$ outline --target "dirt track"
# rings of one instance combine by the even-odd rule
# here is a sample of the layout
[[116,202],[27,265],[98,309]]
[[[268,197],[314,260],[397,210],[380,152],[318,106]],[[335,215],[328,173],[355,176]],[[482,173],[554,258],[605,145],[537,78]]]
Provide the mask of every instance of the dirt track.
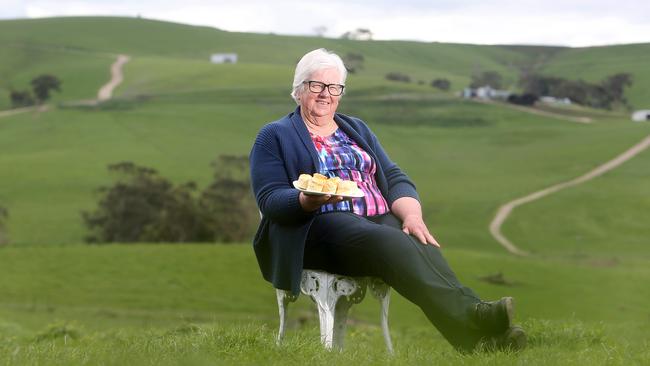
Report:
[[[98,90],[97,99],[95,99],[74,101],[65,103],[65,105],[96,105],[100,102],[110,99],[115,88],[120,85],[123,80],[123,73],[122,69],[124,64],[130,60],[129,56],[125,55],[118,55],[117,59],[111,66],[111,79]],[[0,111],[0,118],[6,117],[31,111],[44,112],[50,109],[50,105],[44,104],[45,105],[6,110],[4,111]]]
[[650,136],[647,137],[620,155],[583,175],[572,180],[560,183],[511,201],[501,206],[498,210],[493,220],[489,226],[490,232],[497,241],[507,250],[511,253],[518,255],[528,255],[529,253],[520,249],[503,235],[501,231],[501,226],[515,208],[524,204],[528,203],[564,189],[584,183],[601,175],[621,165],[646,149],[650,146]]
[[130,60],[129,56],[121,54],[117,59],[111,66],[111,80],[106,84],[99,89],[97,97],[98,102],[104,101],[110,99],[114,90],[123,80],[123,73],[122,69],[124,64]]
[[2,111],[0,111],[0,118],[6,117],[14,115],[31,111],[35,111],[42,112],[46,111],[50,108],[49,107],[48,105],[40,105],[42,106],[38,106],[19,108]]

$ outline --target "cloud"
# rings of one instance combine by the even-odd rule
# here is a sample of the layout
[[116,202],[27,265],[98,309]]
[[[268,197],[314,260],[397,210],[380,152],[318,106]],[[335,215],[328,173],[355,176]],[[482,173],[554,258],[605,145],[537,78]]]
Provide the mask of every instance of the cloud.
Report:
[[20,0],[3,0],[0,9],[0,19],[2,18],[6,19],[23,18],[27,17],[27,14],[25,10],[24,2]]
[[618,43],[650,42],[650,0],[619,0],[615,1],[589,0],[540,1],[536,0],[458,0],[401,0],[398,5],[394,0],[330,0],[321,2],[289,0],[236,0],[143,0],[137,1],[111,0],[4,0],[0,11],[0,18],[99,15],[134,16],[199,25],[206,25],[232,31],[312,35],[316,27],[327,26],[326,36],[337,37],[347,31],[359,28],[369,28],[377,39],[392,39],[489,44],[544,44],[582,46]]

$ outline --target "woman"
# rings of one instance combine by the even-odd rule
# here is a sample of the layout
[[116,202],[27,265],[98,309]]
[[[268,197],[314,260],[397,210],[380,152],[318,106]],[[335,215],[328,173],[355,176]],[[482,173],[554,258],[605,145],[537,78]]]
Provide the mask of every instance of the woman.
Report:
[[[453,346],[462,351],[471,351],[481,344],[498,347],[522,348],[527,339],[522,329],[512,325],[513,309],[512,298],[506,298],[493,302],[482,302],[470,288],[462,286],[440,253],[439,244],[425,225],[415,185],[386,154],[377,139],[363,121],[335,112],[344,90],[347,73],[341,57],[320,48],[304,55],[296,67],[291,95],[298,105],[295,111],[261,128],[250,154],[252,186],[263,217],[254,240],[254,248],[263,276],[277,288],[299,293],[302,268],[319,269],[348,276],[374,276],[380,278],[403,296],[420,307],[433,324]],[[336,195],[309,196],[291,185],[303,173],[316,174],[356,181],[365,196],[346,200]]]

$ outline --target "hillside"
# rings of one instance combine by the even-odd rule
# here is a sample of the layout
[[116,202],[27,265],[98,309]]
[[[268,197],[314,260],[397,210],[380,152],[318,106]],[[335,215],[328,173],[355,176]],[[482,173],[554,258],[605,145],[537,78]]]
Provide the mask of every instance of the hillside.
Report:
[[[0,110],[8,108],[8,90],[26,88],[32,76],[49,72],[63,79],[62,92],[54,95],[48,112],[28,112],[0,118],[0,205],[8,208],[9,245],[0,246],[0,364],[205,364],[224,363],[270,364],[341,363],[369,364],[385,362],[375,302],[369,299],[353,309],[348,352],[338,355],[319,352],[313,304],[303,297],[292,309],[291,335],[285,348],[272,348],[277,312],[273,289],[261,279],[250,245],[152,244],[116,245],[85,245],[80,212],[94,208],[97,188],[112,181],[106,165],[126,160],[154,168],[176,183],[195,181],[202,188],[211,180],[210,162],[220,154],[246,155],[259,128],[296,108],[289,95],[294,63],[306,51],[319,47],[364,55],[364,68],[350,76],[338,111],[365,119],[391,157],[417,184],[428,224],[461,279],[489,300],[510,294],[517,298],[518,318],[531,332],[531,348],[521,354],[457,355],[428,324],[419,310],[395,293],[391,305],[391,327],[398,352],[393,364],[643,364],[648,362],[650,256],[646,238],[650,237],[649,150],[599,178],[517,208],[503,226],[504,234],[532,255],[523,259],[507,254],[487,230],[500,204],[574,178],[615,157],[650,134],[650,124],[629,122],[628,113],[575,108],[548,111],[566,116],[590,116],[592,123],[581,123],[498,104],[488,104],[460,99],[453,94],[469,82],[472,71],[496,70],[513,84],[522,64],[552,75],[598,80],[614,72],[625,71],[635,75],[628,99],[636,104],[649,99],[650,77],[645,66],[648,44],[577,49],[522,46],[492,46],[386,41],[372,42],[225,32],[217,29],[130,18],[55,18],[49,19],[0,21]],[[124,80],[111,101],[95,106],[72,106],[66,102],[93,98],[109,77],[109,68],[118,54],[129,54]],[[207,61],[212,52],[238,52],[240,63],[216,66]],[[427,83],[440,76],[452,81],[452,92],[434,90]],[[414,83],[388,82],[383,76],[392,70],[407,73]],[[502,273],[507,283],[489,283],[479,278]],[[287,349],[295,356],[286,360]]]
[[[525,62],[529,57],[527,52],[520,52],[504,47],[451,44],[383,41],[365,42],[309,37],[294,37],[258,34],[232,33],[210,28],[198,27],[149,20],[126,18],[53,18],[49,19],[0,21],[0,44],[10,57],[0,61],[0,91],[6,93],[9,87],[21,88],[30,76],[48,69],[65,80],[64,90],[76,93],[80,91],[91,92],[87,85],[95,80],[84,75],[73,75],[55,59],[60,55],[68,55],[67,67],[81,70],[90,68],[89,57],[106,59],[117,53],[131,54],[142,69],[155,72],[170,68],[196,74],[211,66],[206,62],[212,52],[238,52],[240,65],[252,67],[262,65],[290,70],[295,62],[306,50],[322,47],[334,50],[343,55],[349,52],[361,53],[366,58],[360,75],[382,80],[386,72],[397,71],[409,74],[414,81],[421,80],[427,84],[434,78],[445,77],[452,81],[453,89],[458,90],[466,85],[473,71],[496,70],[514,83],[517,70],[515,65]],[[69,100],[80,96],[66,92],[59,98]],[[184,74],[175,72],[167,76],[173,78],[186,78]],[[286,77],[277,85],[286,89]],[[94,75],[103,75],[100,70],[94,68]],[[6,98],[0,95],[0,103],[6,103]],[[253,79],[239,74],[250,83]]]
[[[247,154],[253,134],[263,123],[277,118],[293,108],[293,102],[287,98],[293,63],[305,49],[323,46],[342,52],[359,52],[365,56],[365,68],[349,77],[349,92],[341,104],[341,111],[362,117],[372,125],[394,157],[415,178],[444,240],[473,247],[492,247],[491,240],[483,230],[493,209],[507,198],[577,175],[620,151],[641,137],[645,126],[619,123],[619,114],[593,114],[603,122],[589,128],[504,108],[462,101],[425,85],[388,82],[382,77],[386,71],[399,70],[413,75],[453,77],[452,85],[459,89],[478,65],[484,69],[497,69],[514,76],[515,64],[542,59],[547,68],[566,53],[578,54],[585,51],[555,48],[512,46],[482,46],[404,42],[356,42],[343,40],[236,33],[149,20],[122,18],[56,18],[52,19],[0,21],[0,39],[7,52],[0,62],[0,74],[11,81],[1,85],[25,85],[31,76],[44,71],[56,74],[64,81],[62,94],[55,94],[55,102],[91,98],[108,77],[108,67],[118,52],[133,55],[125,70],[125,80],[116,93],[126,100],[92,110],[67,108],[40,115],[21,115],[0,121],[2,153],[0,167],[15,179],[1,182],[0,201],[12,210],[9,226],[14,244],[79,242],[83,236],[78,212],[92,207],[93,190],[107,181],[105,165],[126,159],[154,167],[178,181],[192,180],[206,184],[210,160],[220,153]],[[234,65],[213,65],[207,62],[208,55],[217,49],[239,52],[241,63]],[[431,170],[407,158],[414,152],[430,156]],[[37,232],[28,229],[36,219],[42,226]],[[643,50],[643,45],[626,47]],[[481,192],[474,188],[481,181]],[[467,224],[475,230],[462,229]],[[609,57],[619,57],[615,51]]]

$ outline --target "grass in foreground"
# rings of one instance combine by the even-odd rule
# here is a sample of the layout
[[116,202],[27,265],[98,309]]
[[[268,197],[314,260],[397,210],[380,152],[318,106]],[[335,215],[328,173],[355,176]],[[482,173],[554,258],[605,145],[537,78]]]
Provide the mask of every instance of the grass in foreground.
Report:
[[429,329],[421,328],[405,331],[393,331],[396,354],[391,357],[386,353],[379,328],[357,325],[349,327],[344,352],[326,352],[318,341],[317,324],[308,324],[304,328],[290,331],[282,345],[275,346],[275,330],[257,322],[244,325],[187,324],[171,329],[139,331],[117,330],[87,333],[71,324],[54,324],[34,334],[10,337],[0,323],[0,364],[95,365],[148,365],[283,364],[295,365],[314,364],[340,364],[373,365],[378,364],[409,365],[431,364],[482,365],[522,364],[531,365],[617,365],[648,364],[650,357],[648,343],[621,342],[607,337],[601,326],[574,322],[554,322],[529,320],[525,325],[529,331],[529,348],[519,353],[506,352],[462,354],[456,352],[442,339]]

